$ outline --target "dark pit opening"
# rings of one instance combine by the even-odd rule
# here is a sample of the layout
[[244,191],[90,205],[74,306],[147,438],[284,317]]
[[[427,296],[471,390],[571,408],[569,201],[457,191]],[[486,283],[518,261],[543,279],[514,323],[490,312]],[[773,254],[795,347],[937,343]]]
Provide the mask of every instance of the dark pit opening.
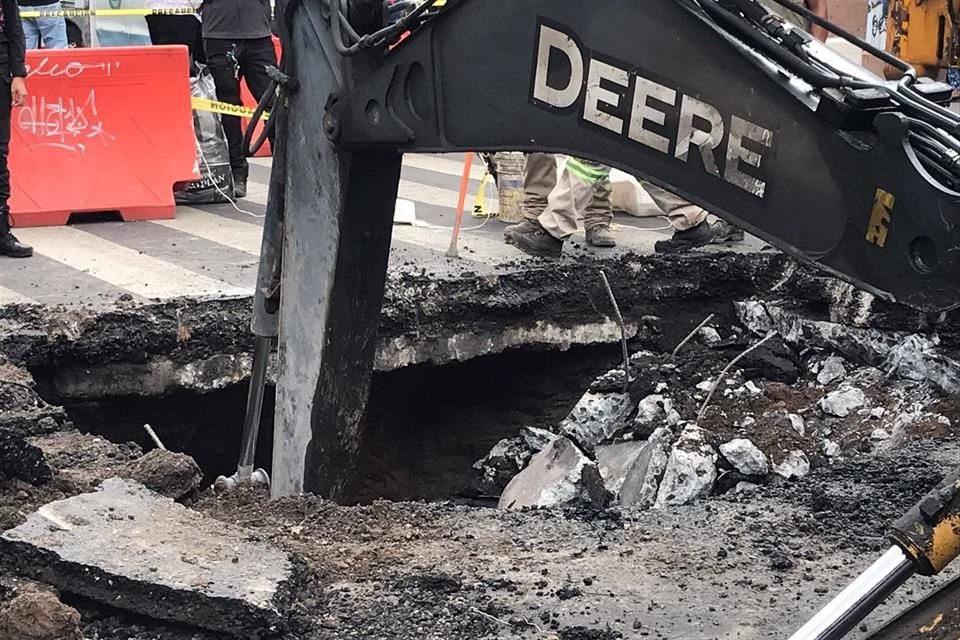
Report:
[[[619,364],[620,352],[618,345],[574,348],[568,351],[514,351],[453,364],[415,366],[374,375],[358,470],[346,503],[368,503],[376,499],[401,500],[433,500],[456,499],[485,502],[492,499],[475,491],[476,472],[471,466],[502,438],[515,436],[522,426],[554,424],[562,420],[584,392],[591,378]],[[47,393],[47,400],[63,405],[79,430],[96,434],[116,442],[138,442],[146,451],[155,447],[142,426],[150,423],[168,449],[190,453],[204,471],[206,487],[219,475],[230,475],[236,470],[247,390],[247,383],[208,393],[178,392],[159,397],[124,397],[75,402]],[[267,386],[256,463],[271,472],[275,388]]]

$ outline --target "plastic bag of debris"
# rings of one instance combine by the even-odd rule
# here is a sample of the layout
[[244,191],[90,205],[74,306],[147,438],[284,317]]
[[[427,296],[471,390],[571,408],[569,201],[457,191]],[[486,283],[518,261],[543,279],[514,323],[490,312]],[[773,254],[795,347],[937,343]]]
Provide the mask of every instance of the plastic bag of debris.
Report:
[[[175,203],[180,204],[198,204],[227,202],[232,196],[234,187],[228,148],[222,125],[218,114],[210,112],[193,110],[193,118],[196,140],[197,155],[196,166],[201,176],[199,180],[177,184],[175,188]],[[197,65],[199,71],[191,80],[191,96],[213,100],[217,99],[214,81],[209,69],[203,65]]]

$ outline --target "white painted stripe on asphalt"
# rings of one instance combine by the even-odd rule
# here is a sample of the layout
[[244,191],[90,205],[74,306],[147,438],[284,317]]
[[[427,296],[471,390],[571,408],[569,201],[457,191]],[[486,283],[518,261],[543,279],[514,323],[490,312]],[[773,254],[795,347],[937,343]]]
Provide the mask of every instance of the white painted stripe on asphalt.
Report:
[[254,223],[253,218],[249,223],[206,212],[189,206],[179,206],[174,220],[159,220],[149,223],[159,225],[182,232],[254,255],[258,257],[260,251],[262,235],[262,227]]
[[[456,208],[459,196],[459,192],[455,190],[425,185],[416,182],[401,180],[399,186],[398,197],[416,202],[444,207],[452,209]],[[476,194],[470,191],[465,201],[465,210],[472,211],[473,204]]]
[[[404,154],[403,164],[409,167],[428,170],[461,178],[463,172],[464,158],[463,154],[443,155],[415,154]],[[483,164],[479,157],[475,157],[471,169],[471,177],[478,180],[482,179],[485,169]]]
[[[27,296],[10,289],[0,286],[0,305],[19,304],[38,304],[37,301]],[[19,228],[16,233],[20,234]]]
[[142,297],[163,299],[182,296],[231,295],[247,295],[250,291],[200,274],[71,227],[48,227],[44,228],[21,228],[17,233],[25,242],[34,246],[35,252]]
[[[501,241],[495,240],[485,236],[463,232],[459,239],[459,254],[461,258],[475,262],[493,264],[501,260],[523,260],[526,256],[514,248]],[[445,253],[449,247],[452,231],[447,229],[395,225],[393,229],[393,239],[423,248]]]

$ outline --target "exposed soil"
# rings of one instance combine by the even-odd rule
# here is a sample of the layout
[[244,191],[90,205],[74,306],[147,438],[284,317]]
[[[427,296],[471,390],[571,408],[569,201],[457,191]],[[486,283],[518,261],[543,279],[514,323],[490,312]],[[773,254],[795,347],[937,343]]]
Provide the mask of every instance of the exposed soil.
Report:
[[[810,378],[810,358],[774,340],[744,360],[715,393],[701,423],[711,445],[747,436],[775,460],[799,448],[815,463],[811,475],[793,481],[772,480],[748,492],[729,491],[689,506],[658,510],[577,508],[507,513],[482,506],[485,496],[470,493],[471,466],[490,446],[524,426],[555,426],[597,375],[619,364],[618,348],[508,355],[438,369],[421,367],[376,376],[362,464],[352,497],[360,506],[339,505],[310,495],[272,501],[261,491],[246,487],[219,497],[206,488],[214,474],[234,471],[245,388],[233,385],[201,406],[197,396],[179,392],[162,398],[99,400],[70,407],[70,417],[126,445],[73,430],[62,410],[40,401],[29,379],[2,372],[0,423],[14,415],[18,451],[41,451],[50,479],[0,468],[0,529],[10,528],[48,501],[92,490],[105,478],[146,469],[189,506],[232,527],[238,526],[305,559],[310,578],[299,592],[285,640],[508,638],[591,640],[638,638],[689,640],[784,639],[878,556],[888,525],[960,460],[957,432],[960,403],[920,394],[911,384],[857,372],[868,410],[884,408],[882,415],[824,416],[815,403],[842,381],[818,388]],[[755,338],[734,327],[729,300],[791,281],[795,306],[809,312],[836,315],[836,282],[811,277],[780,255],[679,258],[683,265],[655,256],[625,258],[616,265],[591,261],[486,278],[463,272],[438,284],[435,278],[408,273],[389,282],[382,334],[438,341],[451,331],[489,331],[522,317],[547,316],[569,324],[604,315],[608,302],[596,279],[600,266],[609,274],[622,309],[631,309],[641,329],[630,348],[652,350],[635,360],[634,393],[644,396],[664,382],[678,412],[688,421],[696,416],[708,392],[697,385],[713,378]],[[3,310],[0,319],[7,327],[0,348],[48,377],[60,365],[79,367],[106,362],[144,362],[161,355],[179,362],[247,349],[248,300],[122,307],[110,312]],[[61,601],[81,613],[80,628],[87,640],[226,640],[224,636],[157,622],[63,593]],[[206,476],[199,495],[188,490],[195,478],[190,465],[158,468],[141,427],[149,421],[171,449],[194,452]],[[939,579],[916,578],[871,617],[857,639],[958,573],[953,569]],[[693,340],[675,359],[666,354],[711,310],[723,342],[710,348]],[[927,413],[882,445],[870,437],[918,397]],[[934,320],[876,302],[877,323],[903,328],[932,327]],[[0,568],[0,607],[12,603],[11,575]],[[955,639],[958,620],[943,621],[929,638]],[[828,436],[842,446],[843,455],[828,461],[820,446]],[[804,417],[803,436],[783,420],[788,413]],[[960,347],[960,332],[946,327],[945,344]],[[269,434],[265,432],[261,455],[269,460]],[[757,384],[757,392],[740,393],[748,381]]]

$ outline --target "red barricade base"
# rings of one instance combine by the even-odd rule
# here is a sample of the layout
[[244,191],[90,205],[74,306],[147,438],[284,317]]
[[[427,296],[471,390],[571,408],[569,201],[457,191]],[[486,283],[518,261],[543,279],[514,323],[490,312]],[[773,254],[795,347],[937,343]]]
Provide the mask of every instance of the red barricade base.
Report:
[[175,217],[174,183],[199,179],[192,115],[187,48],[182,46],[160,46],[28,51],[28,95],[25,104],[12,112],[10,162],[12,195],[10,205],[18,227],[65,225],[73,213],[115,211],[125,220],[169,219]]

